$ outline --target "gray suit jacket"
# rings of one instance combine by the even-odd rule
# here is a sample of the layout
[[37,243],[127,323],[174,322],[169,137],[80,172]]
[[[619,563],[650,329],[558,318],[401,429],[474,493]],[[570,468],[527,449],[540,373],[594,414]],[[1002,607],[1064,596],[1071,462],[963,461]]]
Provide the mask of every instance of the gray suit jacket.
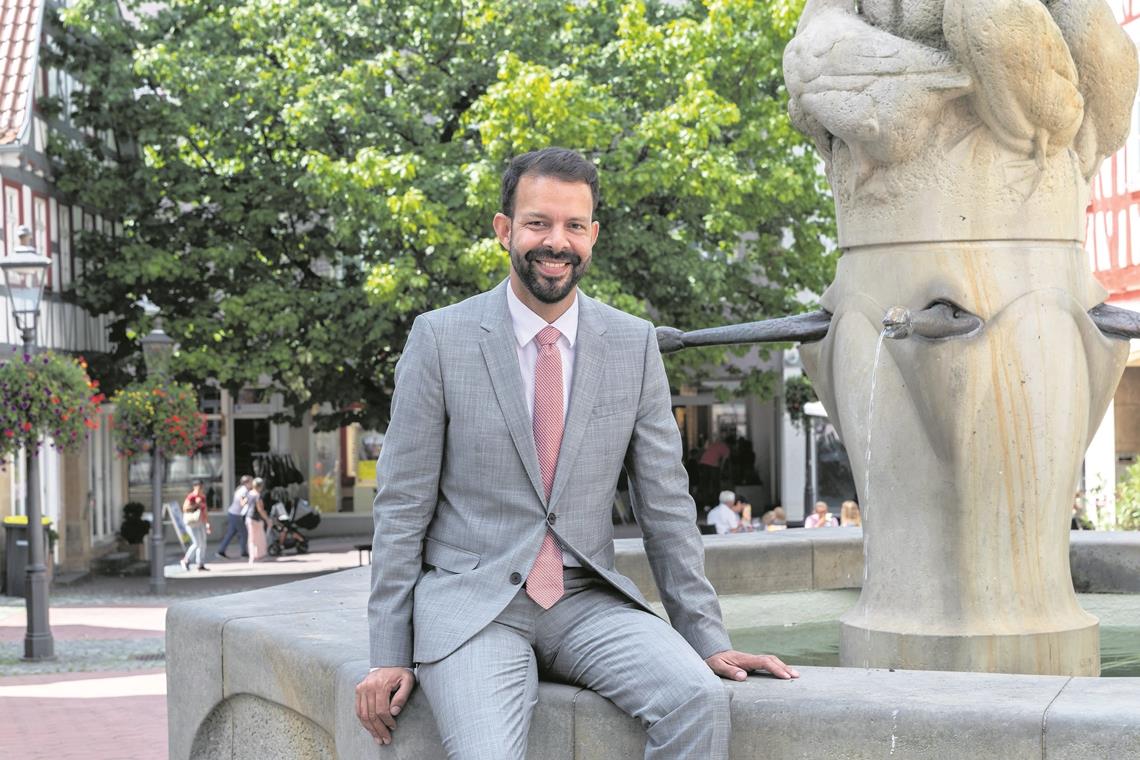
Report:
[[397,368],[391,418],[378,464],[372,582],[369,610],[371,665],[403,666],[442,659],[495,619],[517,593],[535,560],[548,525],[571,553],[639,605],[649,607],[633,582],[615,571],[611,511],[621,467],[627,466],[632,499],[654,575],[672,624],[703,658],[730,647],[714,591],[704,574],[703,549],[681,459],[680,437],[670,406],[670,392],[652,325],[577,293],[581,309],[568,414],[550,501],[545,499],[508,306],[505,281],[496,288],[455,305],[417,317]]

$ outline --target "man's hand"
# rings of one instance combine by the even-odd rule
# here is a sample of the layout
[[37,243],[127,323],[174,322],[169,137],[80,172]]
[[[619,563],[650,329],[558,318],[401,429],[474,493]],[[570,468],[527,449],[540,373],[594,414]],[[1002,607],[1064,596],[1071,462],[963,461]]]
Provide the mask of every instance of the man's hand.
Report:
[[784,679],[791,679],[800,677],[798,671],[786,665],[777,657],[770,655],[757,655],[731,650],[727,650],[708,657],[705,661],[712,670],[719,676],[732,680],[744,681],[750,671],[764,671],[777,678]]
[[382,667],[371,672],[356,686],[356,707],[358,719],[369,732],[377,743],[387,745],[392,741],[391,733],[395,726],[395,717],[401,712],[415,685],[415,677],[410,669],[402,667]]

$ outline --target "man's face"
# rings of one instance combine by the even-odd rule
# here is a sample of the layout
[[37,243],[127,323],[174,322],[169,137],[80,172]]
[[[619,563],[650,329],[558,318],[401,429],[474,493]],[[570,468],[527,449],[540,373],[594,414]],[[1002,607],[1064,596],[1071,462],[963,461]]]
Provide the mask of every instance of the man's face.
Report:
[[575,286],[588,269],[599,226],[592,218],[593,201],[589,186],[583,182],[569,182],[549,176],[525,175],[519,181],[515,194],[513,219],[502,214],[495,215],[494,226],[499,240],[509,252],[512,266],[511,279],[519,298],[529,305],[557,304],[570,299]]

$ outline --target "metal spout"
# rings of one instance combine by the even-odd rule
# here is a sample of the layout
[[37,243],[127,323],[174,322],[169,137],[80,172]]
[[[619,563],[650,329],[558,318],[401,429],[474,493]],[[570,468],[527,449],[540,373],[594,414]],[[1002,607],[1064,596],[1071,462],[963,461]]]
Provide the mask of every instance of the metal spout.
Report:
[[913,327],[913,322],[910,310],[900,306],[894,306],[887,310],[882,320],[885,337],[895,339],[904,339],[910,335]]
[[937,300],[927,308],[914,313],[902,306],[893,306],[886,311],[882,320],[885,336],[894,339],[903,339],[913,335],[933,340],[970,335],[979,330],[984,323],[981,318],[952,303]]
[[684,332],[672,327],[662,326],[656,329],[660,352],[665,353],[674,352],[688,347],[750,343],[791,342],[809,342],[821,340],[828,332],[832,314],[821,310],[809,313],[742,324],[729,325]]

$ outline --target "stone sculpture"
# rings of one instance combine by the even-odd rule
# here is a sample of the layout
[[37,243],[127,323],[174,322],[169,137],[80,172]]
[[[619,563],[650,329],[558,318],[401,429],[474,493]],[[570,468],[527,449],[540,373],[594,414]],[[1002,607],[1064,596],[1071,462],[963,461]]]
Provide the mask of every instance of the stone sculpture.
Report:
[[[1124,144],[1136,87],[1137,53],[1102,0],[1044,3],[1039,0],[865,0],[860,7],[835,0],[811,0],[784,55],[791,116],[820,148],[835,195],[843,257],[822,304],[833,316],[827,337],[802,349],[805,365],[849,450],[866,511],[867,580],[856,607],[842,621],[841,660],[849,665],[1091,675],[1100,672],[1097,621],[1080,609],[1073,591],[1068,563],[1068,516],[1083,454],[1111,399],[1128,353],[1128,342],[1102,334],[1087,312],[1106,296],[1092,278],[1082,246],[1089,181],[1103,158]],[[868,418],[879,324],[886,324],[889,337],[904,337],[916,320],[907,313],[925,316],[926,332],[887,344],[877,373],[878,414]]]
[[[801,347],[804,364],[850,456],[864,510],[865,580],[857,606],[842,619],[841,658],[843,665],[1078,675],[1099,674],[1098,621],[1079,608],[1070,577],[1068,547],[1070,505],[1084,452],[1110,401],[1128,355],[1128,337],[1140,337],[1137,318],[1102,304],[1106,294],[1091,276],[1082,244],[1090,178],[1127,137],[1137,78],[1137,51],[1101,0],[809,0],[784,58],[791,118],[819,149],[835,197],[841,255],[835,281],[821,299],[823,312],[801,318],[784,337],[809,341]],[[756,324],[722,334],[661,332],[664,347],[773,338]]]

